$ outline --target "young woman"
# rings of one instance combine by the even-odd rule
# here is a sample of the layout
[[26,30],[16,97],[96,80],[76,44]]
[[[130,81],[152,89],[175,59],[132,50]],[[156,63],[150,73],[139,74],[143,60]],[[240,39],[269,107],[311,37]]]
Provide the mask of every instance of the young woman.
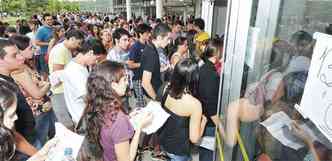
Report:
[[188,42],[186,38],[184,37],[178,37],[175,41],[176,51],[171,57],[171,59],[170,59],[172,67],[174,68],[177,62],[187,57],[188,57]]
[[17,35],[10,38],[11,41],[14,42],[21,52],[22,55],[25,59],[25,64],[22,68],[22,70],[14,71],[11,75],[20,87],[22,92],[26,98],[27,102],[32,109],[35,118],[36,124],[37,134],[38,140],[41,142],[36,143],[37,148],[39,148],[46,143],[48,136],[53,137],[55,134],[55,127],[54,125],[55,121],[55,117],[53,112],[51,108],[51,103],[49,98],[47,94],[50,88],[50,84],[47,82],[42,80],[41,76],[38,73],[34,65],[33,58],[33,54],[32,45],[30,39],[25,36]]
[[[16,159],[14,159],[16,148],[15,144],[19,144],[18,139],[17,137],[16,139],[15,132],[11,130],[14,128],[14,123],[17,119],[16,111],[17,103],[17,98],[14,92],[12,91],[16,89],[15,88],[14,85],[4,80],[0,79],[0,150],[0,160],[3,161],[12,161]],[[29,161],[42,161],[46,159],[49,149],[56,144],[58,140],[57,139],[53,139],[47,143],[44,147],[33,156],[32,157],[27,160]]]
[[64,36],[65,32],[66,31],[64,27],[58,27],[57,29],[56,27],[53,33],[53,38],[50,40],[48,48],[48,53],[50,53],[51,49],[57,44],[63,41],[64,40]]
[[87,83],[87,107],[83,116],[86,120],[87,126],[87,138],[90,144],[94,145],[90,150],[94,156],[99,159],[103,159],[105,161],[133,161],[135,158],[137,150],[140,133],[142,128],[146,126],[152,119],[152,114],[146,114],[141,120],[137,122],[138,128],[134,130],[129,121],[129,116],[124,112],[122,104],[121,97],[125,95],[128,83],[124,68],[121,64],[115,62],[105,61],[95,67],[90,74]]
[[103,44],[105,47],[107,51],[107,52],[111,50],[113,46],[112,41],[112,34],[110,30],[108,29],[103,29],[101,32],[101,37],[100,35]]
[[178,62],[174,69],[170,84],[166,88],[161,100],[163,108],[171,115],[164,125],[160,133],[160,143],[161,147],[165,150],[172,161],[186,161],[190,160],[191,151],[190,147],[191,143],[197,143],[200,139],[203,134],[205,126],[207,121],[206,117],[202,115],[202,106],[199,100],[193,96],[197,95],[198,68],[198,64],[193,60],[188,58],[182,60]]

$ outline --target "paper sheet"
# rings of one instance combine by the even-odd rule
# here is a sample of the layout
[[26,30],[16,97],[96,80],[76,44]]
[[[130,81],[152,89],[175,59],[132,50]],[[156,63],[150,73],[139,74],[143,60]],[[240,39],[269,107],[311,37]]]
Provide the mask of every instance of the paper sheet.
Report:
[[78,154],[84,139],[84,136],[79,135],[73,132],[68,129],[62,124],[57,122],[58,123],[55,123],[56,130],[56,134],[55,137],[59,138],[59,142],[56,145],[56,146],[51,149],[46,160],[47,161],[61,161],[64,155],[64,152],[65,148],[72,148],[73,150],[73,158],[77,158]]
[[254,27],[250,27],[249,29],[248,36],[247,49],[246,51],[245,62],[251,69],[254,68],[255,62],[255,57],[257,48],[259,33],[260,35],[260,28]]
[[57,86],[62,82],[62,78],[63,70],[59,70],[61,71],[56,71],[50,74],[49,76],[49,80],[52,87],[56,87]]
[[162,108],[159,102],[154,101],[150,101],[145,108],[142,108],[142,109],[138,111],[138,114],[131,118],[130,121],[135,130],[136,128],[137,130],[137,123],[144,115],[144,113],[149,112],[151,112],[153,116],[153,121],[152,119],[151,124],[141,130],[147,134],[151,134],[155,132],[160,128],[161,128],[166,121],[170,115],[162,109]]
[[[290,131],[293,120],[291,120],[288,116],[288,115],[281,111],[281,112],[276,113],[271,116],[267,119],[260,123],[268,130],[271,135],[284,145],[296,150],[297,150],[305,146],[302,140],[294,135],[293,135],[291,131]],[[317,138],[311,130],[311,129],[306,126],[305,124],[299,126],[304,129],[313,139],[313,140],[317,140]]]
[[330,142],[332,141],[332,62],[332,36],[325,34],[316,32],[314,35],[316,41],[309,71],[300,106],[295,108],[305,117],[309,118],[322,133],[327,137]]
[[215,143],[216,145],[215,140],[217,139],[213,136],[206,136],[202,137],[202,138],[199,144],[197,145],[199,146],[207,149],[213,151],[215,151]]

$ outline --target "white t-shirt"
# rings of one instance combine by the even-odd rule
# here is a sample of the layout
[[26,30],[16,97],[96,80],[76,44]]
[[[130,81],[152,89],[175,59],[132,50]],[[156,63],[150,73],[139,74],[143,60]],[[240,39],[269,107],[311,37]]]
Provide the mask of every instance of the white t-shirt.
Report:
[[86,105],[84,101],[84,98],[87,93],[86,85],[89,74],[89,73],[86,67],[82,65],[77,63],[73,60],[66,65],[66,66],[61,76],[61,79],[63,83],[64,87],[64,95],[66,104],[69,112],[72,117],[72,119],[76,124],[79,121],[82,115]]

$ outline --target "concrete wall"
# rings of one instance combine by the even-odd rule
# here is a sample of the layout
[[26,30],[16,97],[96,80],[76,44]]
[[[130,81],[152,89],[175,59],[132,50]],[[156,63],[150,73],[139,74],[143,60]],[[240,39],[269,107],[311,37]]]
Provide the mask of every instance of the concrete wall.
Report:
[[313,33],[318,31],[320,32],[324,32],[327,25],[332,22],[332,0],[283,0],[281,7],[279,23],[277,30],[277,36],[282,39],[289,40],[291,34],[299,30],[304,30]]
[[306,0],[283,0],[281,6],[280,11],[279,13],[280,17],[277,29],[277,35],[279,38],[288,40],[290,34],[302,29],[302,27],[306,5]]

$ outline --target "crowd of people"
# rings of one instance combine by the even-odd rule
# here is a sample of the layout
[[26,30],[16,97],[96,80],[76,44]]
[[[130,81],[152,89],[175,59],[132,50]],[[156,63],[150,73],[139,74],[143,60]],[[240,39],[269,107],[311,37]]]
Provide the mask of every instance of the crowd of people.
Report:
[[[0,158],[5,161],[20,160],[38,161],[45,160],[51,147],[55,145],[60,138],[55,138],[55,122],[59,122],[74,132],[86,136],[77,160],[88,161],[94,160],[115,161],[135,161],[143,151],[150,151],[153,159],[176,161],[190,161],[194,146],[198,149],[199,161],[213,161],[214,151],[198,145],[202,137],[221,135],[227,147],[234,147],[237,143],[236,135],[239,131],[240,122],[252,122],[265,119],[277,111],[286,111],[293,119],[303,120],[291,106],[300,101],[303,91],[314,43],[310,34],[300,31],[294,34],[290,42],[279,40],[273,43],[270,69],[259,81],[252,84],[242,91],[243,97],[229,104],[225,111],[226,118],[219,117],[218,106],[220,78],[223,68],[223,36],[211,35],[204,31],[205,24],[202,18],[190,18],[185,22],[177,16],[165,16],[161,19],[147,19],[137,18],[128,21],[121,16],[113,18],[98,15],[69,13],[56,15],[46,14],[32,16],[30,20],[18,20],[15,28],[0,21]],[[139,109],[146,107],[150,100],[159,101],[162,107],[170,116],[163,126],[156,133],[149,135],[142,134],[142,129],[151,123],[154,115],[147,113],[138,122],[138,128],[134,129],[129,120]],[[327,146],[317,141],[313,142],[298,124],[294,124],[292,131],[307,143],[314,161],[324,161],[329,159]],[[265,136],[256,138],[260,145],[261,153],[268,155],[271,160],[282,160],[281,156],[282,147],[257,125],[254,131]]]
[[[198,142],[203,135],[214,135],[214,126],[221,122],[217,114],[219,75],[222,66],[220,61],[223,41],[220,37],[211,38],[204,30],[204,22],[201,18],[189,19],[186,25],[177,17],[166,16],[162,19],[150,19],[145,22],[140,18],[128,22],[122,17],[111,18],[93,15],[75,14],[63,14],[55,16],[47,14],[32,16],[30,20],[18,20],[16,28],[9,26],[4,23],[0,23],[1,65],[1,81],[6,82],[0,86],[9,91],[0,94],[5,98],[1,104],[4,112],[4,129],[9,130],[7,135],[12,138],[7,147],[8,153],[1,158],[5,160],[22,160],[44,158],[50,146],[56,143],[53,138],[55,134],[55,121],[60,122],[72,131],[85,135],[86,139],[79,156],[80,160],[93,160],[122,161],[135,160],[139,149],[139,153],[145,150],[153,151],[152,156],[156,159],[189,160],[191,156],[191,145]],[[141,140],[141,129],[151,122],[153,116],[149,112],[139,123],[138,129],[133,129],[129,121],[130,115],[137,109],[144,108],[150,100],[160,101],[165,111],[172,115],[158,133],[144,136]],[[212,151],[201,149],[201,160],[212,160],[213,155]],[[7,103],[8,96],[13,96],[11,101]],[[8,109],[11,114],[6,115]],[[139,144],[140,139],[143,143]]]

